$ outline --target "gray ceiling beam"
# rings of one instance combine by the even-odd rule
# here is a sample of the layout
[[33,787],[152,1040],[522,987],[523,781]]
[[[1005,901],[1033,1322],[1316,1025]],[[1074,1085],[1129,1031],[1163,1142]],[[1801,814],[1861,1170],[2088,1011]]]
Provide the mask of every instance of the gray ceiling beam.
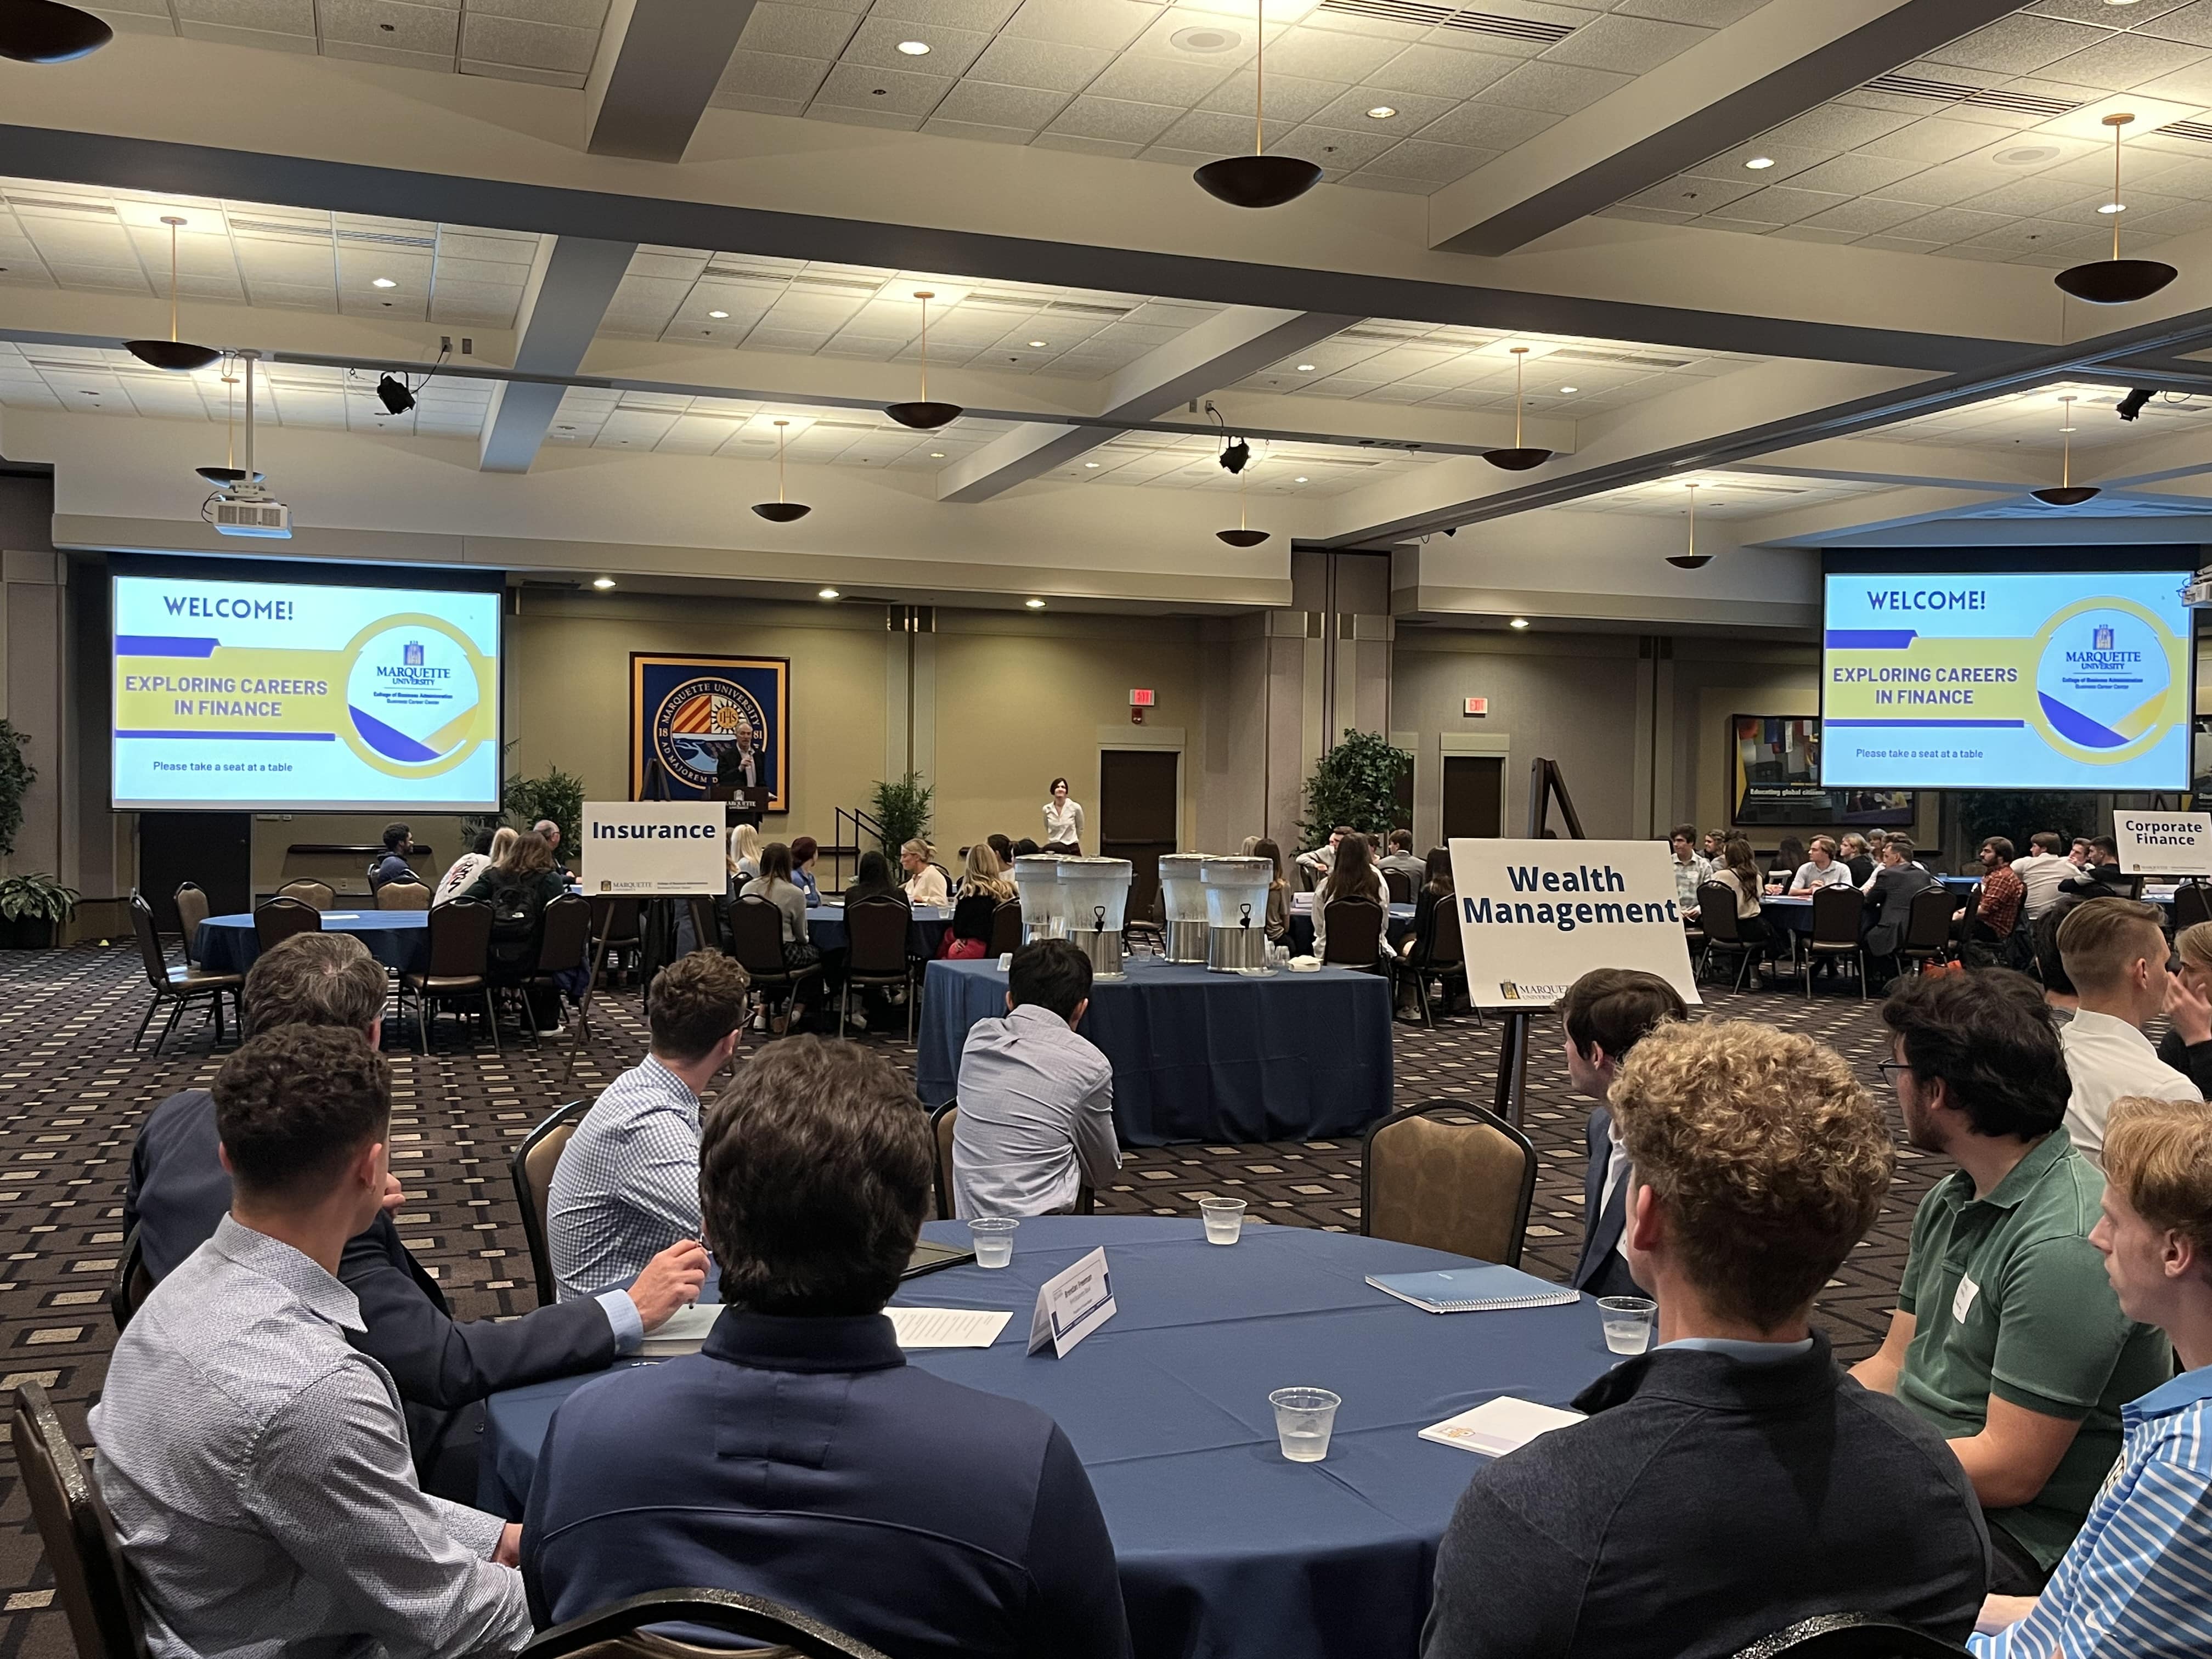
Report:
[[[529,376],[556,377],[572,373],[584,359],[636,249],[635,245],[566,236],[542,238],[517,318],[515,368]],[[479,469],[496,472],[527,472],[550,429],[567,386],[556,379],[509,379],[496,386],[480,434]]]
[[680,161],[720,82],[754,9],[754,0],[613,0],[586,85],[586,143],[589,152],[669,162]]

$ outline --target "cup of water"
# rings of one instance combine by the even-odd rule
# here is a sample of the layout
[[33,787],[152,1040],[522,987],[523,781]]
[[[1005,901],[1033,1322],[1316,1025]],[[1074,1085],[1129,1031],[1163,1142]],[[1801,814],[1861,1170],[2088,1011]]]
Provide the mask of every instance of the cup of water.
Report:
[[969,1222],[977,1266],[986,1268],[1005,1268],[1010,1265],[1018,1220],[1012,1218],[980,1218]]
[[1649,1299],[1632,1297],[1600,1297],[1599,1303],[1605,1339],[1609,1350],[1617,1354],[1635,1355],[1644,1353],[1650,1346],[1656,1317],[1656,1304]]
[[1244,1200],[1209,1198],[1200,1200],[1206,1243],[1216,1245],[1235,1245],[1239,1240],[1246,1204]]
[[1274,1391],[1267,1397],[1274,1410],[1281,1452],[1287,1461],[1313,1462],[1325,1459],[1333,1429],[1334,1416],[1341,1401],[1339,1395],[1324,1389],[1295,1386]]

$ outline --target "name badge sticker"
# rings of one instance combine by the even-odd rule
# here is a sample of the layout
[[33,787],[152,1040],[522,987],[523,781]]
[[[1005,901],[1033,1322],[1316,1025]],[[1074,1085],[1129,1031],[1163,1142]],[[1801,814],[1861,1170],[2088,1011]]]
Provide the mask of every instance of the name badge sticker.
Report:
[[1970,1277],[1962,1277],[1952,1303],[1951,1316],[1954,1323],[1963,1322],[1966,1318],[1978,1294],[1979,1287]]

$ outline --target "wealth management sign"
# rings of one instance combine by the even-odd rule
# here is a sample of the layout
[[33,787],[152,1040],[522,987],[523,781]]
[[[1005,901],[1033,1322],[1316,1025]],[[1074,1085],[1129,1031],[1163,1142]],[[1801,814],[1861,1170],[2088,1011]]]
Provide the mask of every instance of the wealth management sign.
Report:
[[1600,967],[1639,968],[1663,977],[1692,1005],[1699,1002],[1668,846],[1658,842],[1453,840],[1449,845],[1472,1001],[1480,1006],[1509,1008],[1551,1005],[1584,972]]

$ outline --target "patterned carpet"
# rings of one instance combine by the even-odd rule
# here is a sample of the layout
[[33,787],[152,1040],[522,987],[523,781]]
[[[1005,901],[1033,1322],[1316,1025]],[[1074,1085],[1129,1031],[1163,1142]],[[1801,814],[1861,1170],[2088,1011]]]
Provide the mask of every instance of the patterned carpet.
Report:
[[[44,1382],[77,1443],[89,1444],[84,1414],[99,1389],[114,1335],[104,1298],[120,1247],[119,1208],[132,1139],[145,1114],[173,1091],[210,1082],[220,1058],[191,1021],[161,1058],[128,1046],[149,994],[133,951],[85,947],[58,953],[0,952],[0,1214],[7,1267],[0,1280],[0,1392],[30,1376]],[[465,1317],[520,1312],[535,1304],[528,1259],[506,1164],[512,1144],[560,1102],[592,1092],[641,1053],[646,1037],[635,989],[599,998],[574,1084],[562,1085],[567,1042],[507,1047],[502,1057],[469,1050],[458,1022],[449,1022],[429,1057],[387,1042],[396,1079],[392,1158],[410,1194],[401,1230]],[[1240,1195],[1270,1222],[1347,1230],[1358,1227],[1358,1145],[1342,1141],[1150,1148],[1128,1158],[1121,1181],[1099,1196],[1102,1213],[1193,1213],[1206,1195]],[[1529,1063],[1526,1127],[1542,1159],[1525,1265],[1553,1279],[1571,1273],[1580,1244],[1585,1104],[1568,1089],[1555,1026],[1540,1028]],[[1885,1327],[1916,1204],[1942,1167],[1907,1150],[1890,1206],[1820,1302],[1820,1320],[1847,1358],[1870,1352]],[[0,1659],[62,1659],[73,1651],[9,1456],[0,1451]],[[1461,1016],[1431,1031],[1401,1023],[1396,1029],[1396,1097],[1404,1106],[1440,1099],[1491,1100],[1498,1025]],[[1770,994],[1713,996],[1714,1011],[1809,1030],[1835,1044],[1869,1081],[1887,1048],[1871,1002]],[[877,1036],[905,1064],[913,1059],[902,1040]]]

